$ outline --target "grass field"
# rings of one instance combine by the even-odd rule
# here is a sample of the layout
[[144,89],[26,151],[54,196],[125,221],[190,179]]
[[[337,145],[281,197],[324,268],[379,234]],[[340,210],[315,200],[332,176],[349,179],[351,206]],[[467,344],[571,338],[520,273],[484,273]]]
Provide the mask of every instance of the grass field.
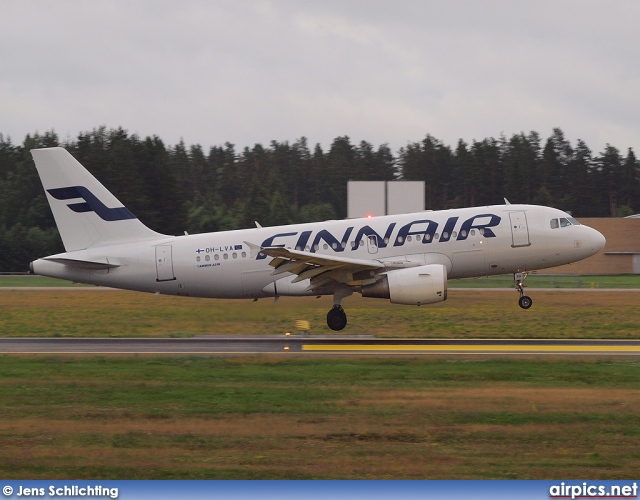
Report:
[[225,478],[595,478],[606,479],[635,478],[640,467],[640,366],[636,361],[517,360],[369,359],[344,360],[244,358],[46,358],[0,357],[0,478],[117,478],[121,479],[162,478],[220,479]]
[[[179,479],[382,478],[586,478],[619,479],[636,477],[640,465],[640,363],[634,360],[518,359],[375,358],[351,359],[242,357],[220,358],[0,356],[0,478]],[[310,319],[313,334],[329,333],[324,320],[331,298],[281,298],[279,303],[178,298],[120,291],[44,290],[6,290],[0,290],[0,331],[2,336],[186,336],[216,333],[281,333],[292,328],[295,319]],[[446,302],[422,308],[392,305],[388,301],[350,297],[343,302],[351,321],[344,334],[372,334],[389,337],[513,337],[636,338],[640,329],[640,291],[533,291],[534,307],[525,312],[516,305],[516,291],[453,290]]]
[[65,280],[33,275],[2,275],[0,278],[0,288],[7,287],[83,287],[87,285],[80,284]]
[[[526,281],[527,286],[531,288],[587,288],[610,289],[624,289],[635,288],[640,289],[640,275],[558,275],[530,274]],[[80,287],[87,286],[59,279],[30,275],[6,275],[0,277],[0,288],[5,287]],[[447,283],[450,288],[514,288],[514,283],[512,275],[502,275],[489,277],[452,280]]]
[[[247,300],[220,300],[173,297],[122,291],[41,290],[0,290],[0,336],[61,336],[94,337],[102,336],[183,337],[204,334],[283,334],[294,329],[295,319],[305,319],[311,322],[311,334],[333,334],[326,325],[326,314],[332,303],[331,298],[283,297],[274,305],[272,298],[254,302]],[[350,321],[343,334],[369,334],[382,337],[491,338],[638,338],[640,331],[640,291],[603,291],[562,292],[530,290],[535,305],[527,311],[518,308],[516,291],[481,290],[473,291],[451,289],[446,302],[420,307],[394,305],[385,300],[363,298],[357,294],[342,301]]]
[[[591,288],[598,289],[640,289],[640,275],[558,275],[530,274],[525,281],[528,288],[568,288],[587,289]],[[450,288],[514,288],[514,283],[512,275],[502,275],[489,277],[452,280],[447,283]]]

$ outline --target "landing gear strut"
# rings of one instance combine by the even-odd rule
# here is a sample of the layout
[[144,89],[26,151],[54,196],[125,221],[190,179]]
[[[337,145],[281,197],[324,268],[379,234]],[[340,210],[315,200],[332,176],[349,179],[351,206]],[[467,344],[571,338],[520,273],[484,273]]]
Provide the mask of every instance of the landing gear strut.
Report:
[[528,271],[524,273],[514,273],[514,279],[516,282],[516,289],[519,293],[520,297],[518,302],[520,307],[523,309],[529,309],[532,305],[532,299],[528,296],[524,294],[524,281],[528,275]]
[[335,331],[339,331],[345,328],[347,324],[347,317],[345,312],[340,303],[343,298],[350,296],[353,292],[352,287],[345,286],[334,290],[334,304],[332,309],[327,313],[327,324],[330,329]]

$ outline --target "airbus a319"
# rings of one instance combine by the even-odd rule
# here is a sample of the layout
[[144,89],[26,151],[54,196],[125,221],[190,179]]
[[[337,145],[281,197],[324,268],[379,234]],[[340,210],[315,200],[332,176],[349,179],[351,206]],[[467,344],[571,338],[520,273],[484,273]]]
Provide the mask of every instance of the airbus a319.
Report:
[[292,225],[254,228],[232,231],[176,236],[163,235],[146,227],[63,147],[31,150],[66,251],[36,260],[30,264],[31,273],[84,283],[152,293],[195,297],[260,299],[265,297],[333,295],[334,305],[327,315],[327,325],[333,330],[342,330],[348,323],[341,301],[355,292],[367,297],[387,299],[396,304],[425,305],[447,300],[447,279],[514,274],[520,307],[528,310],[533,300],[524,293],[523,280],[530,271],[572,263],[595,254],[604,247],[605,239],[598,231],[581,224],[565,212],[544,206],[510,204]]

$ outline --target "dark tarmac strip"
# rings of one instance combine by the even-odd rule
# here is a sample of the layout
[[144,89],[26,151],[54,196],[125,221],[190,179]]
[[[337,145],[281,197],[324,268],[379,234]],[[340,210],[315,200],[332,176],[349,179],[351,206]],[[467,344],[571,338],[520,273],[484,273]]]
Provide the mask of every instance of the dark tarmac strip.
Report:
[[308,355],[351,356],[374,355],[380,356],[395,355],[459,355],[510,356],[514,355],[549,356],[579,355],[584,356],[640,356],[640,340],[613,340],[483,339],[378,339],[368,336],[206,336],[182,339],[160,338],[0,338],[0,354],[30,355],[35,354],[61,355],[228,355],[291,354]]

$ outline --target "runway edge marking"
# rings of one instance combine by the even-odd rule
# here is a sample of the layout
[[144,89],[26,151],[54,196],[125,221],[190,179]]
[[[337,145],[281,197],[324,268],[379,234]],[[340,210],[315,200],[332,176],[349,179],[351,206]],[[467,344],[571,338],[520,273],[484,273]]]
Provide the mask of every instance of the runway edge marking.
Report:
[[452,351],[456,352],[465,351],[493,351],[516,352],[520,351],[527,352],[599,352],[640,352],[640,346],[595,346],[547,345],[381,345],[333,344],[317,345],[305,344],[301,346],[303,351],[420,351]]

